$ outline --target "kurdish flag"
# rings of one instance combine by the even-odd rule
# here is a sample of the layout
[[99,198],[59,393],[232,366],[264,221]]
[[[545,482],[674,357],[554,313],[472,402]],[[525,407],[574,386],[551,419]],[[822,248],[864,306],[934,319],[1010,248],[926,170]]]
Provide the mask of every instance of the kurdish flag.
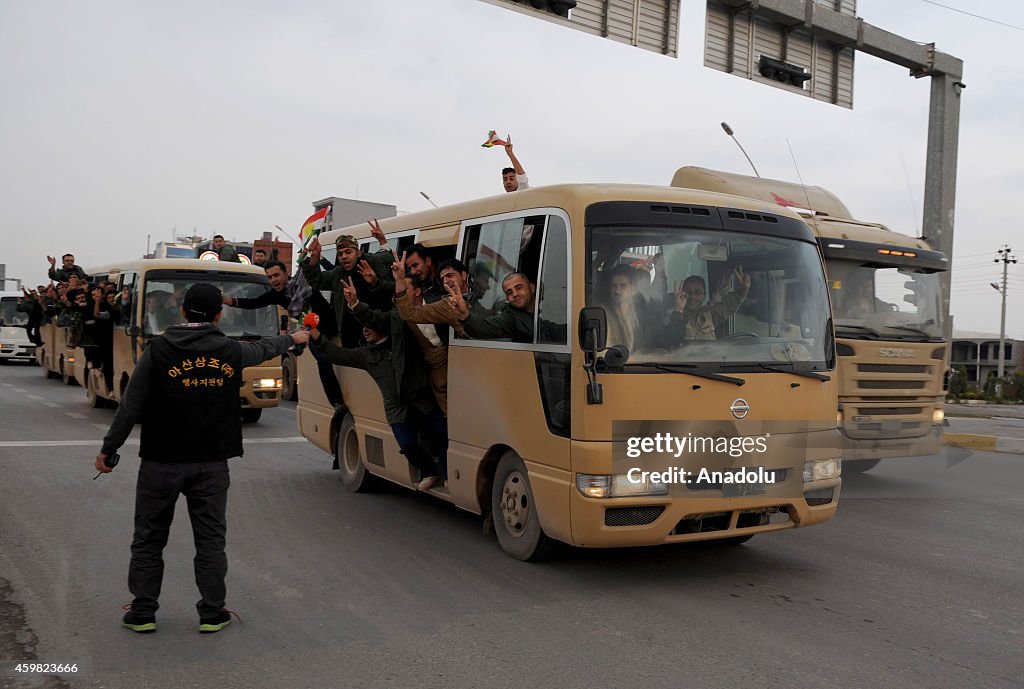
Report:
[[300,237],[304,251],[312,238],[321,232],[326,225],[326,220],[331,208],[327,206],[316,212],[305,220],[300,231]]
[[507,142],[497,137],[495,129],[488,132],[488,139],[480,146],[487,148],[495,146],[496,145],[505,146]]

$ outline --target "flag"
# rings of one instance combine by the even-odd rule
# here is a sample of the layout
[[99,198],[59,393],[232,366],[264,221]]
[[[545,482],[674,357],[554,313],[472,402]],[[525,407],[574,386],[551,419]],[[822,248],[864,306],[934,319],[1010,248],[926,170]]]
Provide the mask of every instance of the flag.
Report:
[[495,129],[488,132],[488,139],[480,146],[487,148],[497,145],[501,146],[505,146],[506,142],[497,137]]
[[326,220],[331,207],[328,206],[321,209],[306,219],[301,228],[300,233],[300,238],[302,242],[302,249],[305,250],[311,239],[322,231],[326,225]]

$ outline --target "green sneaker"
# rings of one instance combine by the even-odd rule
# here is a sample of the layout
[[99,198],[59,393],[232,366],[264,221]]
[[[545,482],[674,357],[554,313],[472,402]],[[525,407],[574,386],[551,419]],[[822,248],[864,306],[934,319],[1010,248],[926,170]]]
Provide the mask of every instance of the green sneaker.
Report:
[[232,612],[227,610],[223,610],[213,616],[202,618],[200,620],[199,633],[216,633],[231,623],[231,616]]
[[129,609],[124,616],[122,622],[122,626],[135,632],[140,633],[150,633],[156,631],[155,615],[151,614],[147,615],[137,613]]

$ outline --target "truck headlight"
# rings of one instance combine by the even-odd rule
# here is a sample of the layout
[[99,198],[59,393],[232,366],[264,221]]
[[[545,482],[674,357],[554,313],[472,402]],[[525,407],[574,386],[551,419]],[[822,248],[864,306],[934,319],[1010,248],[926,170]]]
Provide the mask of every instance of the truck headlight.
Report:
[[667,495],[669,485],[652,480],[648,477],[641,478],[637,471],[632,482],[628,474],[610,475],[596,475],[577,473],[577,488],[584,497],[597,498],[633,497]]
[[276,389],[280,389],[282,385],[282,382],[280,378],[262,378],[253,380],[253,388],[257,390]]
[[803,476],[804,483],[815,481],[833,479],[838,478],[841,474],[841,460],[838,458],[829,458],[829,459],[809,461],[804,463]]
[[942,424],[944,421],[944,409],[934,409],[933,412],[933,424]]

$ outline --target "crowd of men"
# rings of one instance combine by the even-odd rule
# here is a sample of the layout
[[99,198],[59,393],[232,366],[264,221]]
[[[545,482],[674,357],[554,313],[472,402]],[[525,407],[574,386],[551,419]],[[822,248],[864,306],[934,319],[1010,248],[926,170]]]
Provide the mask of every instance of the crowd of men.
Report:
[[74,255],[69,253],[61,256],[61,267],[57,269],[55,256],[47,256],[50,266],[48,273],[51,282],[31,290],[24,289],[16,309],[28,315],[27,329],[30,340],[38,346],[42,345],[40,328],[45,323],[53,323],[66,329],[67,344],[72,347],[83,346],[91,366],[102,369],[109,389],[111,385],[113,372],[113,328],[121,322],[123,313],[129,305],[130,296],[127,291],[119,295],[115,283],[108,280],[93,281],[75,261]]

